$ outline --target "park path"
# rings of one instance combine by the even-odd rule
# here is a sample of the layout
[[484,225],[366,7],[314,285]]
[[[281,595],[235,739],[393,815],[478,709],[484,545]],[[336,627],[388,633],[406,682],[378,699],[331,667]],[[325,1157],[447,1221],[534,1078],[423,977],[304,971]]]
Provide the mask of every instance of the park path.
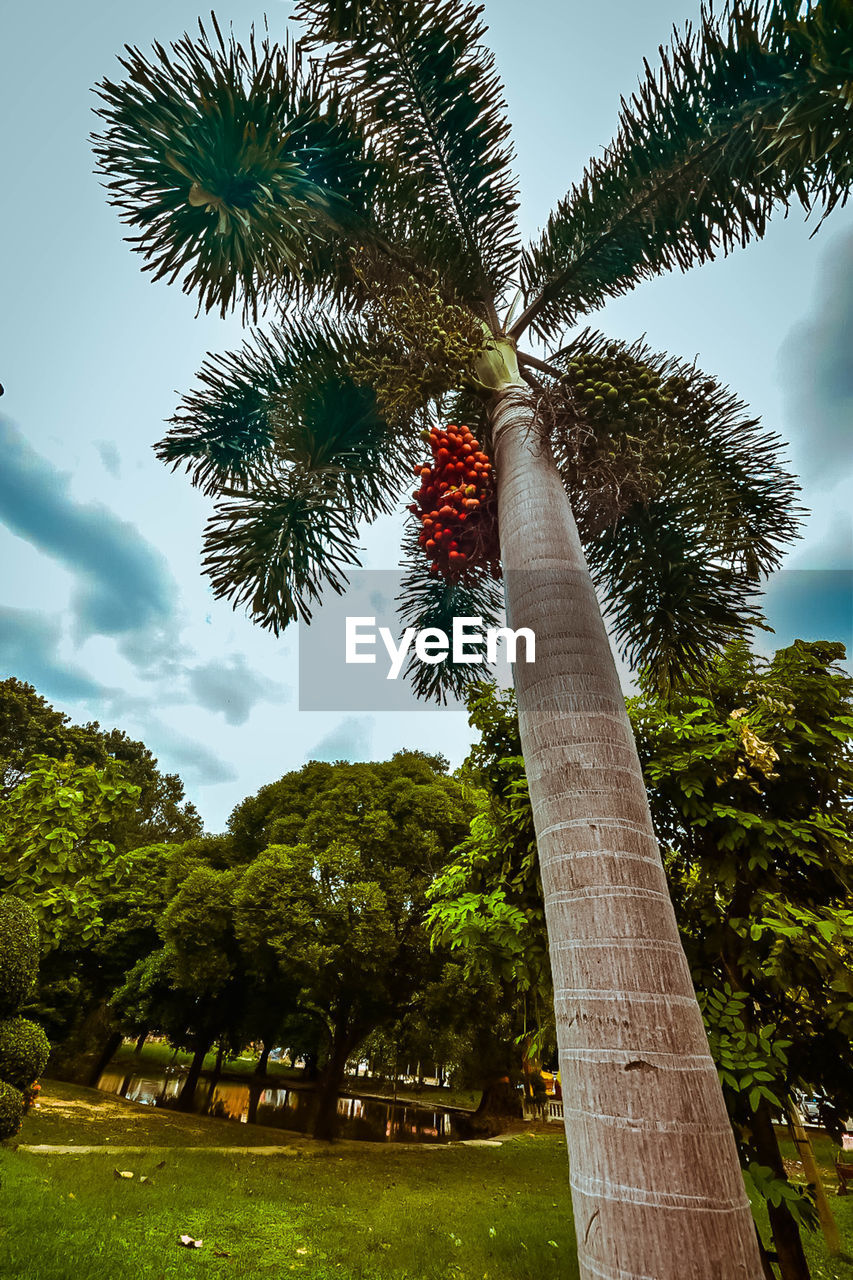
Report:
[[[102,1144],[96,1145],[18,1144],[15,1150],[38,1155],[86,1155],[106,1153],[114,1155],[141,1155],[209,1152],[209,1154],[310,1156],[324,1153],[328,1148],[303,1146],[210,1146],[159,1146],[153,1145],[137,1146]],[[499,1139],[475,1139],[456,1144],[446,1143],[388,1144],[389,1147],[398,1149],[403,1146],[426,1150],[439,1150],[458,1145],[495,1147],[503,1144]]]

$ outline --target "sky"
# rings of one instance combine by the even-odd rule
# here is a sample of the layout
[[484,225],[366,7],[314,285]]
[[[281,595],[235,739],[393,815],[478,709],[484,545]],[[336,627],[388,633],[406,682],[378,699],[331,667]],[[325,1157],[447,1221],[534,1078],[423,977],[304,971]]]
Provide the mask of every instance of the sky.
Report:
[[[298,711],[297,634],[274,638],[213,596],[200,570],[200,545],[210,502],[155,459],[151,447],[208,353],[234,349],[244,335],[237,317],[195,316],[195,304],[176,287],[151,283],[122,239],[123,229],[94,174],[88,135],[94,127],[92,86],[105,76],[121,78],[117,57],[126,43],[147,49],[196,27],[196,0],[76,0],[6,0],[0,20],[5,58],[0,107],[4,192],[0,208],[0,255],[6,301],[0,326],[0,539],[0,675],[24,679],[76,721],[116,725],[149,745],[165,771],[178,772],[210,831],[221,830],[235,803],[308,759],[383,759],[404,746],[442,752],[457,766],[472,740],[464,713],[445,711],[337,713]],[[775,646],[799,636],[851,641],[853,466],[849,427],[853,408],[853,207],[836,211],[817,233],[798,208],[775,218],[764,240],[711,265],[652,281],[597,313],[596,326],[628,341],[644,334],[653,348],[691,359],[732,387],[785,440],[811,516],[767,599]],[[646,58],[698,12],[693,0],[526,1],[486,0],[485,13],[513,124],[523,235],[533,238],[554,204],[615,133],[620,95],[632,93]],[[266,16],[274,39],[292,28],[288,3],[234,0],[216,13],[240,37]],[[364,565],[393,570],[403,519],[394,515],[363,531]]]

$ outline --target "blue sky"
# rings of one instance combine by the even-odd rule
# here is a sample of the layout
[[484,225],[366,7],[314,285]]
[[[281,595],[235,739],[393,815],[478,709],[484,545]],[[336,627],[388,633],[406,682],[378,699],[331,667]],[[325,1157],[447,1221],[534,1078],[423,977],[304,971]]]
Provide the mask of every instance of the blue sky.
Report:
[[[0,553],[0,673],[24,677],[76,720],[118,725],[148,743],[166,769],[178,771],[211,830],[220,829],[235,802],[310,757],[383,758],[404,745],[444,751],[456,765],[471,741],[464,715],[446,712],[355,715],[297,712],[296,633],[276,640],[213,598],[198,566],[207,501],[154,459],[151,446],[208,352],[233,348],[242,334],[236,318],[195,317],[193,304],[176,289],[151,284],[122,240],[122,229],[93,174],[88,135],[93,126],[91,85],[121,73],[115,58],[123,45],[170,41],[194,26],[199,10],[186,0],[79,0],[75,5],[9,0],[0,22],[7,57],[1,89],[5,191],[0,214],[5,306],[0,328]],[[853,209],[837,211],[814,238],[799,209],[776,219],[764,241],[699,270],[654,281],[605,309],[595,322],[607,332],[691,358],[732,386],[786,440],[813,516],[787,564],[798,572],[774,588],[769,601],[779,644],[798,634],[850,640],[849,574],[819,575],[808,570],[851,570],[853,487],[850,424],[853,401]],[[535,235],[549,209],[614,133],[619,103],[672,27],[697,16],[693,0],[566,2],[487,0],[486,14],[513,121],[525,236]],[[286,31],[289,4],[236,0],[216,12],[242,35],[267,12],[273,37]],[[395,516],[364,532],[365,565],[391,569],[401,521]]]

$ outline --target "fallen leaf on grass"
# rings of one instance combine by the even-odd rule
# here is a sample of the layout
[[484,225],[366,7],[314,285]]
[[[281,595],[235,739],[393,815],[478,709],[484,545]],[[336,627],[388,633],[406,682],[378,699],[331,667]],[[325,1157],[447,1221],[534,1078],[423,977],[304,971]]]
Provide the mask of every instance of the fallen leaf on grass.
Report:
[[134,1178],[134,1173],[131,1171],[114,1169],[114,1177],[117,1179],[124,1179],[126,1180]]
[[214,1250],[213,1256],[220,1258],[228,1258],[232,1256],[230,1253],[223,1250]]
[[192,1248],[201,1248],[203,1244],[202,1239],[197,1240],[187,1234],[183,1234],[179,1236],[179,1242],[183,1247]]
[[308,1249],[304,1247],[299,1248],[295,1249],[295,1255],[308,1255]]
[[166,1165],[166,1159],[162,1159],[155,1167],[155,1169],[159,1170],[164,1168]]
[[139,1180],[140,1184],[152,1184],[152,1179],[146,1175],[142,1175]]

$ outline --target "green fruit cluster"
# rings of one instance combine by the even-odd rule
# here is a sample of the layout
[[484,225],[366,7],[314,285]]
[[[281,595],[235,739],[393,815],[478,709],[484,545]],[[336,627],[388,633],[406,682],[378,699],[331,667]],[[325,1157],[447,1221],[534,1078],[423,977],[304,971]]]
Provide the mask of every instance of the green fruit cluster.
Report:
[[0,1140],[13,1136],[19,1131],[26,1104],[24,1099],[47,1062],[50,1047],[43,1030],[34,1023],[17,1015],[17,1011],[32,991],[37,976],[39,941],[36,920],[29,908],[13,896],[0,897],[0,1015],[4,1015],[0,1021]]
[[367,261],[355,257],[354,270],[368,292],[369,300],[366,308],[368,343],[350,362],[350,372],[357,383],[370,385],[376,393],[380,411],[389,423],[402,426],[433,397],[460,385],[485,347],[486,335],[482,323],[465,307],[447,300],[436,284],[410,276],[406,281],[390,288],[372,278]]
[[569,378],[588,415],[629,421],[663,413],[670,415],[682,410],[689,391],[689,381],[681,376],[664,378],[652,367],[632,357],[617,346],[610,346],[599,352],[578,352],[568,364]]

